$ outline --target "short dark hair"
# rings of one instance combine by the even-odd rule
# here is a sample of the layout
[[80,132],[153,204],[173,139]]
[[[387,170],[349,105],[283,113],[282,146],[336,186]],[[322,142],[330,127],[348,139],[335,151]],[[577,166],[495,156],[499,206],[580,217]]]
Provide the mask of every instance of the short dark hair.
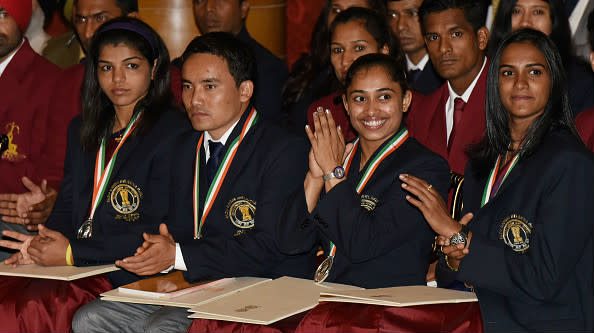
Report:
[[230,73],[233,77],[236,83],[237,87],[243,82],[247,80],[255,81],[255,76],[256,64],[255,59],[251,50],[246,44],[230,33],[224,32],[213,32],[197,37],[190,42],[182,56],[183,64],[190,57],[195,54],[211,54],[223,58],[227,63]]
[[592,50],[593,53],[594,51],[594,10],[590,12],[590,15],[588,15],[588,31],[590,34],[590,47]]
[[[138,12],[139,8],[138,7],[138,1],[136,0],[115,0],[115,3],[117,7],[121,9],[123,17],[133,12]],[[77,4],[79,0],[74,0],[73,4]]]
[[337,26],[343,24],[353,21],[360,21],[363,25],[365,29],[375,40],[380,48],[387,44],[389,53],[399,57],[401,52],[398,40],[393,36],[392,31],[389,26],[385,15],[381,15],[375,11],[370,9],[358,7],[352,7],[339,13],[330,26],[330,40]]
[[486,0],[425,0],[419,9],[419,15],[423,23],[423,28],[426,16],[432,13],[438,13],[450,9],[459,9],[463,11],[465,19],[467,20],[476,32],[481,28],[485,26],[488,11],[488,7],[490,2],[486,2]]
[[[108,21],[99,28],[92,39],[86,62],[85,73],[85,79],[81,88],[82,111],[81,143],[84,151],[96,151],[103,137],[111,133],[114,122],[115,111],[112,103],[100,87],[97,76],[98,60],[103,46],[123,44],[139,51],[146,58],[151,69],[155,66],[153,61],[157,60],[154,76],[147,95],[135,105],[134,114],[143,111],[136,130],[133,135],[146,133],[154,124],[165,110],[174,108],[170,79],[170,63],[168,50],[165,44],[158,34],[147,24],[138,19],[127,17],[122,17]],[[128,24],[141,33],[127,29],[117,28],[118,24]],[[145,38],[151,38],[151,42]]]
[[[571,33],[567,14],[562,0],[542,0],[548,3],[550,8],[551,30],[550,37],[557,47],[559,51],[564,64],[567,64],[574,52],[571,40]],[[487,54],[492,57],[501,41],[512,29],[512,14],[519,0],[506,0],[500,2],[497,12],[494,18]]]
[[400,85],[403,94],[411,88],[407,76],[407,69],[405,61],[401,58],[397,58],[389,55],[378,53],[373,53],[371,54],[367,54],[356,59],[349,68],[345,80],[345,87],[347,88],[351,85],[354,78],[360,71],[369,69],[376,66],[383,68],[392,80]]
[[509,145],[512,141],[509,126],[509,119],[508,112],[503,105],[499,91],[499,69],[503,52],[509,45],[519,43],[529,43],[536,47],[543,55],[549,69],[551,82],[548,100],[543,114],[534,121],[528,130],[524,142],[519,151],[524,157],[532,154],[541,143],[547,132],[553,128],[565,128],[578,137],[569,103],[566,76],[563,64],[558,50],[553,41],[542,32],[530,29],[521,29],[507,35],[499,45],[490,64],[487,81],[485,110],[486,118],[486,130],[485,135],[481,142],[471,148],[471,157],[479,162],[479,169],[486,173],[498,156],[507,153]]

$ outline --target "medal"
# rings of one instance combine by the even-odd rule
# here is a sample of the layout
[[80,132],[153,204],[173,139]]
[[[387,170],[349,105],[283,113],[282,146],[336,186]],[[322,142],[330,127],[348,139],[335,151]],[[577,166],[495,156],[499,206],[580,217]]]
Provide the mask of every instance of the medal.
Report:
[[[400,132],[391,139],[369,164],[359,182],[356,188],[357,193],[360,195],[362,191],[381,162],[388,156],[402,145],[409,137],[408,131],[406,128],[402,128]],[[328,276],[331,270],[333,264],[336,251],[336,246],[331,240],[330,245],[330,254],[319,266],[315,272],[314,281],[321,284]],[[348,174],[355,152],[359,145],[359,138],[357,138],[351,151],[346,158],[343,167],[345,174]]]
[[204,138],[204,134],[202,134],[198,142],[196,150],[193,202],[194,228],[194,239],[201,239],[201,230],[216,198],[240,144],[247,133],[255,124],[258,118],[258,114],[254,107],[250,112],[239,136],[232,142],[223,159],[208,190],[204,203],[202,215],[199,219],[199,185],[200,151]]
[[141,111],[132,117],[123,134],[121,140],[118,144],[106,166],[104,168],[105,162],[105,154],[107,143],[106,137],[103,137],[101,144],[98,150],[95,165],[93,188],[93,194],[89,216],[78,229],[77,238],[81,239],[92,238],[93,222],[94,215],[104,194],[112,172],[118,152],[134,129],[141,113]]
[[323,261],[318,267],[315,273],[314,280],[316,283],[320,283],[325,281],[329,274],[333,264],[334,258],[334,256],[328,256],[328,257],[323,260]]
[[78,230],[77,234],[77,238],[80,239],[84,239],[91,238],[92,234],[92,219],[89,218],[82,224]]

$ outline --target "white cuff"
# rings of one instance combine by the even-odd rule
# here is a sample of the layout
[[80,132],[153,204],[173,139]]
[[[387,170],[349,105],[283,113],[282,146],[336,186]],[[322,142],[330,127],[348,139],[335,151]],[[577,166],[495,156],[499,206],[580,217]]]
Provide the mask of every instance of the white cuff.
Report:
[[176,243],[175,263],[174,267],[176,270],[187,271],[187,268],[185,264],[180,245],[179,243]]

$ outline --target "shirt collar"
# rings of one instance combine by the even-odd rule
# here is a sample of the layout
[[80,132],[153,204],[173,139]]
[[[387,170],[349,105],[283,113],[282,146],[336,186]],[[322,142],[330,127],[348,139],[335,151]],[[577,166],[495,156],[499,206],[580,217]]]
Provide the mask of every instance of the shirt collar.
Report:
[[205,151],[208,151],[209,147],[208,142],[211,141],[215,142],[219,142],[225,145],[228,139],[239,121],[239,118],[221,137],[220,139],[216,140],[212,138],[208,131],[204,131],[204,137],[203,144]]
[[15,55],[20,49],[24,43],[24,37],[20,44],[5,60],[0,63],[0,78],[12,59]]
[[423,58],[416,64],[413,63],[408,56],[409,55],[405,55],[407,66],[408,71],[415,70],[419,70],[423,71],[425,67],[429,60],[429,58],[428,54],[425,54]]
[[473,81],[462,95],[460,96],[454,92],[451,86],[449,80],[447,84],[450,98],[452,101],[456,98],[462,98],[462,100],[466,103],[467,103],[478,80],[482,73],[485,68],[487,60],[487,57],[485,57],[482,65],[481,69]]

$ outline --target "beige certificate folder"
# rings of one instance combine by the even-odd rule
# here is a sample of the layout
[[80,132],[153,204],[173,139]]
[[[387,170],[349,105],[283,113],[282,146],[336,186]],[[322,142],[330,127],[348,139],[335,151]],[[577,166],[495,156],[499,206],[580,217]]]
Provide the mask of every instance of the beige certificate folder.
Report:
[[0,264],[0,275],[7,276],[12,276],[59,280],[69,281],[119,270],[119,268],[114,265],[88,266],[89,267],[66,266],[40,266],[35,264],[25,265],[21,265],[14,268],[10,265]]
[[215,283],[177,297],[166,298],[157,298],[151,295],[132,294],[115,289],[101,294],[101,299],[107,301],[112,301],[133,303],[144,304],[161,305],[190,308],[197,305],[212,301],[233,293],[270,281],[270,279],[250,277],[239,277],[220,280]]
[[333,284],[318,284],[311,280],[300,279],[288,277],[282,277],[222,298],[212,302],[193,307],[190,311],[195,312],[189,318],[196,318],[213,319],[267,325],[312,308],[317,305],[320,292],[344,289],[361,289],[357,287]]
[[478,301],[474,293],[447,289],[424,286],[406,286],[402,287],[397,287],[374,289],[359,290],[329,291],[320,293],[319,301],[346,302],[400,307],[409,306],[431,304],[474,302]]

